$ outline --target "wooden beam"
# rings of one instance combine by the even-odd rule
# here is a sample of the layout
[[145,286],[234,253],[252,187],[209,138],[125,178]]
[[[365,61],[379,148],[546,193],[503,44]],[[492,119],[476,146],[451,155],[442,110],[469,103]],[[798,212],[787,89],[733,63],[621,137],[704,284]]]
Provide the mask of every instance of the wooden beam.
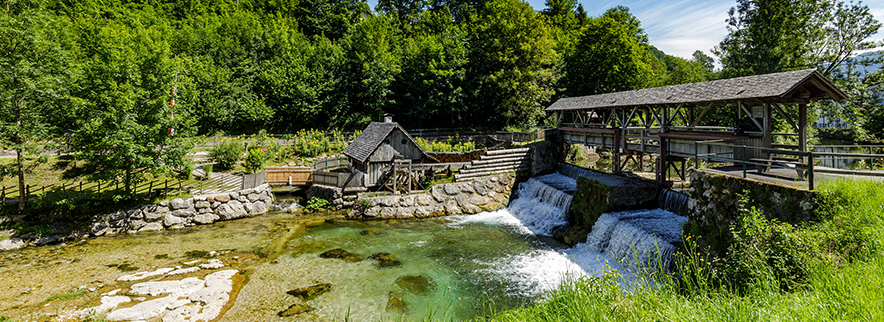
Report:
[[654,117],[654,118],[661,127],[663,126],[663,124],[661,120],[661,118],[656,112],[652,106],[648,106],[648,109]]
[[806,129],[807,125],[807,104],[799,104],[799,122],[798,126],[799,130],[798,132],[799,136],[799,151],[807,152],[807,133]]
[[706,113],[710,108],[711,105],[706,105],[708,106],[705,106],[698,117],[694,119],[694,120],[691,125],[691,127],[696,127],[699,122],[701,122]]
[[754,118],[751,112],[752,111],[747,110],[745,106],[740,101],[739,107],[750,119],[757,127],[760,131],[764,132],[764,127],[756,120]]
[[780,104],[772,104],[772,105],[783,118],[793,127],[796,133],[798,133],[799,132],[799,128],[790,116],[786,114],[784,110],[778,105]]

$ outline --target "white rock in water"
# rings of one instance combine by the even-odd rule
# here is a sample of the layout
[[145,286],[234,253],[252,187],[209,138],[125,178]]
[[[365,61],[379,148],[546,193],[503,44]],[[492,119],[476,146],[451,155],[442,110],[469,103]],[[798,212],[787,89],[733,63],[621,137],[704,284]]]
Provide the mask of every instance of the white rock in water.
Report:
[[10,239],[0,240],[0,250],[9,250],[21,248],[25,246],[26,245],[24,241],[20,238],[14,238]]
[[[102,315],[117,307],[120,304],[129,302],[132,300],[126,296],[105,296],[101,298],[101,305],[91,308],[86,309],[79,311],[79,318],[84,318],[90,315]],[[120,290],[116,290],[115,292]]]
[[128,275],[124,275],[118,278],[117,281],[133,281],[155,276],[160,276],[174,270],[173,268],[162,268],[152,272],[147,271],[143,272],[139,272],[132,274]]
[[209,259],[207,263],[199,265],[200,268],[205,269],[216,269],[224,267],[224,265],[222,261],[218,259]]
[[108,314],[105,318],[109,321],[120,321],[143,320],[154,318],[162,314],[167,310],[174,309],[187,304],[191,302],[187,300],[178,300],[179,296],[174,294],[169,296],[143,302],[127,308],[116,310]]
[[168,293],[172,293],[174,295],[186,295],[205,287],[205,282],[195,277],[192,277],[181,280],[161,281],[146,282],[132,285],[129,294],[146,295],[154,296]]
[[185,274],[195,272],[200,270],[200,268],[198,267],[191,267],[189,268],[180,268],[170,272],[166,274],[169,275],[174,275]]

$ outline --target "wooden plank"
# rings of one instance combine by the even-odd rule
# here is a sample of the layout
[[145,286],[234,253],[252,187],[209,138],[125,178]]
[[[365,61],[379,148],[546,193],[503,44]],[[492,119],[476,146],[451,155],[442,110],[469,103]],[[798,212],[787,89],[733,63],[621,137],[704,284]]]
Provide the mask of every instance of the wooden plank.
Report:
[[530,151],[530,148],[517,148],[515,149],[510,149],[494,150],[490,150],[486,152],[486,155],[495,155],[513,153],[526,152]]

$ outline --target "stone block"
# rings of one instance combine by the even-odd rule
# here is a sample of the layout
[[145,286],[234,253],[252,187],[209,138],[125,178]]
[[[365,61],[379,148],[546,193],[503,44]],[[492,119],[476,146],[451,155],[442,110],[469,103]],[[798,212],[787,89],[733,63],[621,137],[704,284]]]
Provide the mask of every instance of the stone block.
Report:
[[170,201],[170,205],[173,210],[189,208],[193,206],[193,199],[188,199],[176,198]]
[[418,205],[425,206],[429,205],[433,202],[433,198],[430,196],[426,194],[420,194],[416,196],[416,201]]
[[144,218],[144,214],[142,210],[140,209],[136,209],[128,211],[128,218],[131,219],[135,220],[139,220]]
[[100,236],[106,234],[107,231],[109,227],[107,223],[103,222],[94,222],[90,227],[89,231],[92,236]]
[[216,214],[220,217],[221,220],[229,220],[243,217],[247,215],[247,214],[241,202],[234,200],[232,200],[227,203],[219,206],[216,210]]
[[225,203],[232,199],[230,197],[230,196],[226,194],[222,194],[224,195],[218,195],[213,197],[214,201],[216,202]]
[[459,189],[461,193],[471,194],[475,192],[472,186],[472,183],[466,182],[468,183],[457,183]]
[[258,201],[260,196],[259,194],[255,193],[250,193],[246,195],[248,200],[248,201],[253,202]]
[[443,189],[444,193],[450,196],[458,194],[460,190],[456,184],[450,183],[448,183],[443,185]]
[[192,207],[189,208],[174,210],[170,214],[179,217],[189,217],[197,213],[196,209]]
[[252,208],[249,212],[250,215],[254,215],[266,213],[268,209],[267,205],[262,201],[256,201],[255,203],[254,201]]
[[206,199],[206,201],[210,203],[210,204],[215,202],[215,200],[214,196],[207,196]]
[[455,201],[450,201],[443,204],[443,205],[447,214],[450,215],[458,215],[462,213],[462,211]]
[[176,216],[170,213],[171,214],[168,214],[164,217],[163,224],[165,227],[169,227],[173,226],[177,224],[181,224],[185,223],[186,220],[184,218]]
[[158,231],[163,229],[163,227],[162,223],[158,222],[150,222],[145,224],[145,226],[138,230],[139,232],[154,231]]
[[212,223],[220,218],[220,217],[214,214],[201,214],[193,216],[192,220],[194,223],[201,224],[208,224]]
[[442,185],[434,185],[430,190],[430,194],[436,202],[445,202],[448,198],[448,197],[443,190]]
[[197,201],[196,203],[195,201],[194,207],[198,209],[203,208],[207,208],[211,207],[211,204],[207,201]]

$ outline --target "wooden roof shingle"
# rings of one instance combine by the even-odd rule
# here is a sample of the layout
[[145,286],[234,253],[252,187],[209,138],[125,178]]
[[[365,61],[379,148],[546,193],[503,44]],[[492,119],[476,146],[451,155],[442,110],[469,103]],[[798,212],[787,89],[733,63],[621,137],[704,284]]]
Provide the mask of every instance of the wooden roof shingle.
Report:
[[813,101],[821,99],[832,99],[839,100],[849,97],[815,69],[802,70],[742,77],[643,89],[560,99],[545,110],[550,111],[558,111],[594,108],[610,108],[617,107],[684,104],[693,105],[755,99],[762,100],[802,100]]

